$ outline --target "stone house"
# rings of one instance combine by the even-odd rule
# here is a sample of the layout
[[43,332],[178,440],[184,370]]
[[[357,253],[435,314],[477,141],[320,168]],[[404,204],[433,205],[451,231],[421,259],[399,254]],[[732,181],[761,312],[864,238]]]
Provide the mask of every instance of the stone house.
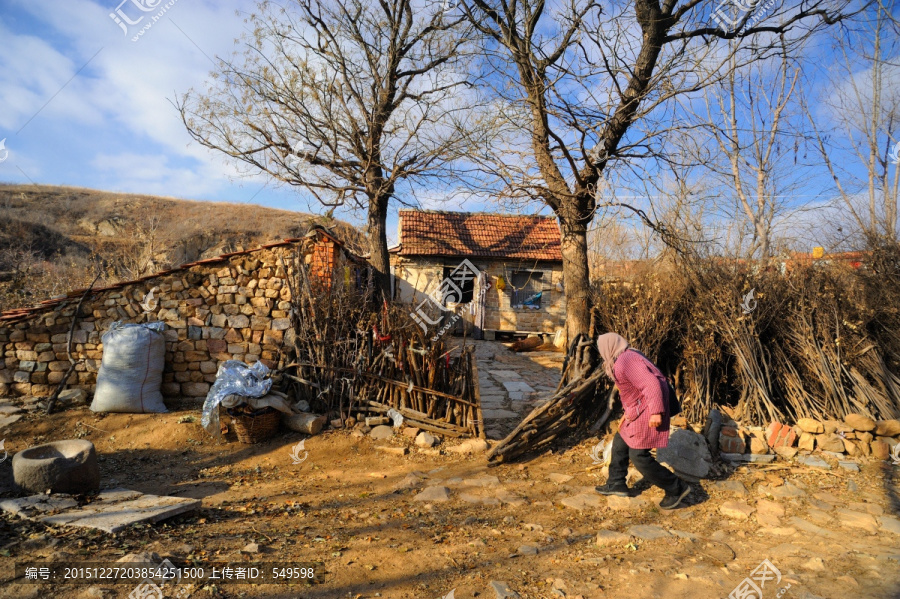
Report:
[[[427,331],[466,330],[478,338],[492,339],[499,332],[522,333],[553,333],[564,328],[566,315],[563,283],[560,233],[556,219],[552,217],[433,211],[401,210],[399,214],[398,246],[391,248],[392,292],[395,300],[410,304],[414,319]],[[438,307],[439,302],[449,311]]]
[[[261,361],[273,369],[283,362],[285,337],[292,331],[290,278],[297,257],[309,265],[311,274],[323,283],[345,284],[349,281],[368,281],[366,260],[354,254],[326,228],[315,226],[304,236],[186,264],[138,279],[94,289],[86,296],[72,333],[72,355],[78,363],[68,385],[93,391],[102,355],[102,336],[116,320],[133,323],[160,321],[165,322],[166,352],[162,391],[166,397],[204,398],[216,376],[218,365],[231,358],[249,363]],[[77,305],[85,290],[75,290],[63,296],[44,301],[37,306],[0,313],[0,396],[11,395],[49,396],[68,371],[67,339]]]

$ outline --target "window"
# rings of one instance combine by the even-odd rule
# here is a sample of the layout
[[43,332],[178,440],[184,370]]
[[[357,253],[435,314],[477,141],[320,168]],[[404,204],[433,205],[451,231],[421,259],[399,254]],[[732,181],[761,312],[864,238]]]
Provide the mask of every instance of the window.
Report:
[[514,271],[512,273],[509,287],[510,297],[510,304],[513,308],[526,309],[538,309],[541,307],[543,283],[543,273],[538,271]]
[[[442,295],[447,301],[460,304],[473,302],[475,283],[475,275],[467,267],[452,266],[454,267],[444,267],[443,272],[443,283],[447,286],[445,291]],[[457,300],[457,289],[462,292],[462,297]]]

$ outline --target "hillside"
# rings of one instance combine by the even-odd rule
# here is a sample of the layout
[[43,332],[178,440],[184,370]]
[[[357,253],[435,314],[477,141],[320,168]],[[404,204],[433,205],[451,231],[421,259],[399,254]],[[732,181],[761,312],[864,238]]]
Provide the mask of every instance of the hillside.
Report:
[[99,284],[131,279],[185,263],[258,246],[272,241],[303,235],[312,223],[325,224],[353,246],[358,248],[363,238],[356,229],[344,222],[305,213],[268,208],[257,205],[185,200],[165,197],[107,192],[73,187],[0,184],[0,310],[27,305],[77,287],[86,287],[99,272]]

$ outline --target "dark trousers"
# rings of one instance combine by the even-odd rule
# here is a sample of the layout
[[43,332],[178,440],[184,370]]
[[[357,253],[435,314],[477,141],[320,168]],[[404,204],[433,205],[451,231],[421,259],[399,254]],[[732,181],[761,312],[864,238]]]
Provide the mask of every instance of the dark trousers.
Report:
[[635,467],[648,482],[663,489],[668,494],[673,494],[679,489],[679,479],[670,471],[657,462],[649,449],[631,449],[617,432],[612,442],[611,461],[609,467],[608,482],[625,484],[626,480],[629,460],[633,463]]

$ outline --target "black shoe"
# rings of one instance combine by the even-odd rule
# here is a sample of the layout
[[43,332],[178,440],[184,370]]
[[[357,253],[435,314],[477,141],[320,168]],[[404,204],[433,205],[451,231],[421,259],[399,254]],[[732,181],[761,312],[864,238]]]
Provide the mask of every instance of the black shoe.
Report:
[[612,495],[625,497],[629,497],[629,490],[626,484],[622,483],[612,483],[608,482],[603,485],[595,487],[595,490],[602,495]]
[[676,508],[686,496],[690,493],[691,489],[689,485],[679,479],[678,484],[679,482],[678,490],[674,493],[670,494],[666,494],[660,503],[659,508],[668,510]]

